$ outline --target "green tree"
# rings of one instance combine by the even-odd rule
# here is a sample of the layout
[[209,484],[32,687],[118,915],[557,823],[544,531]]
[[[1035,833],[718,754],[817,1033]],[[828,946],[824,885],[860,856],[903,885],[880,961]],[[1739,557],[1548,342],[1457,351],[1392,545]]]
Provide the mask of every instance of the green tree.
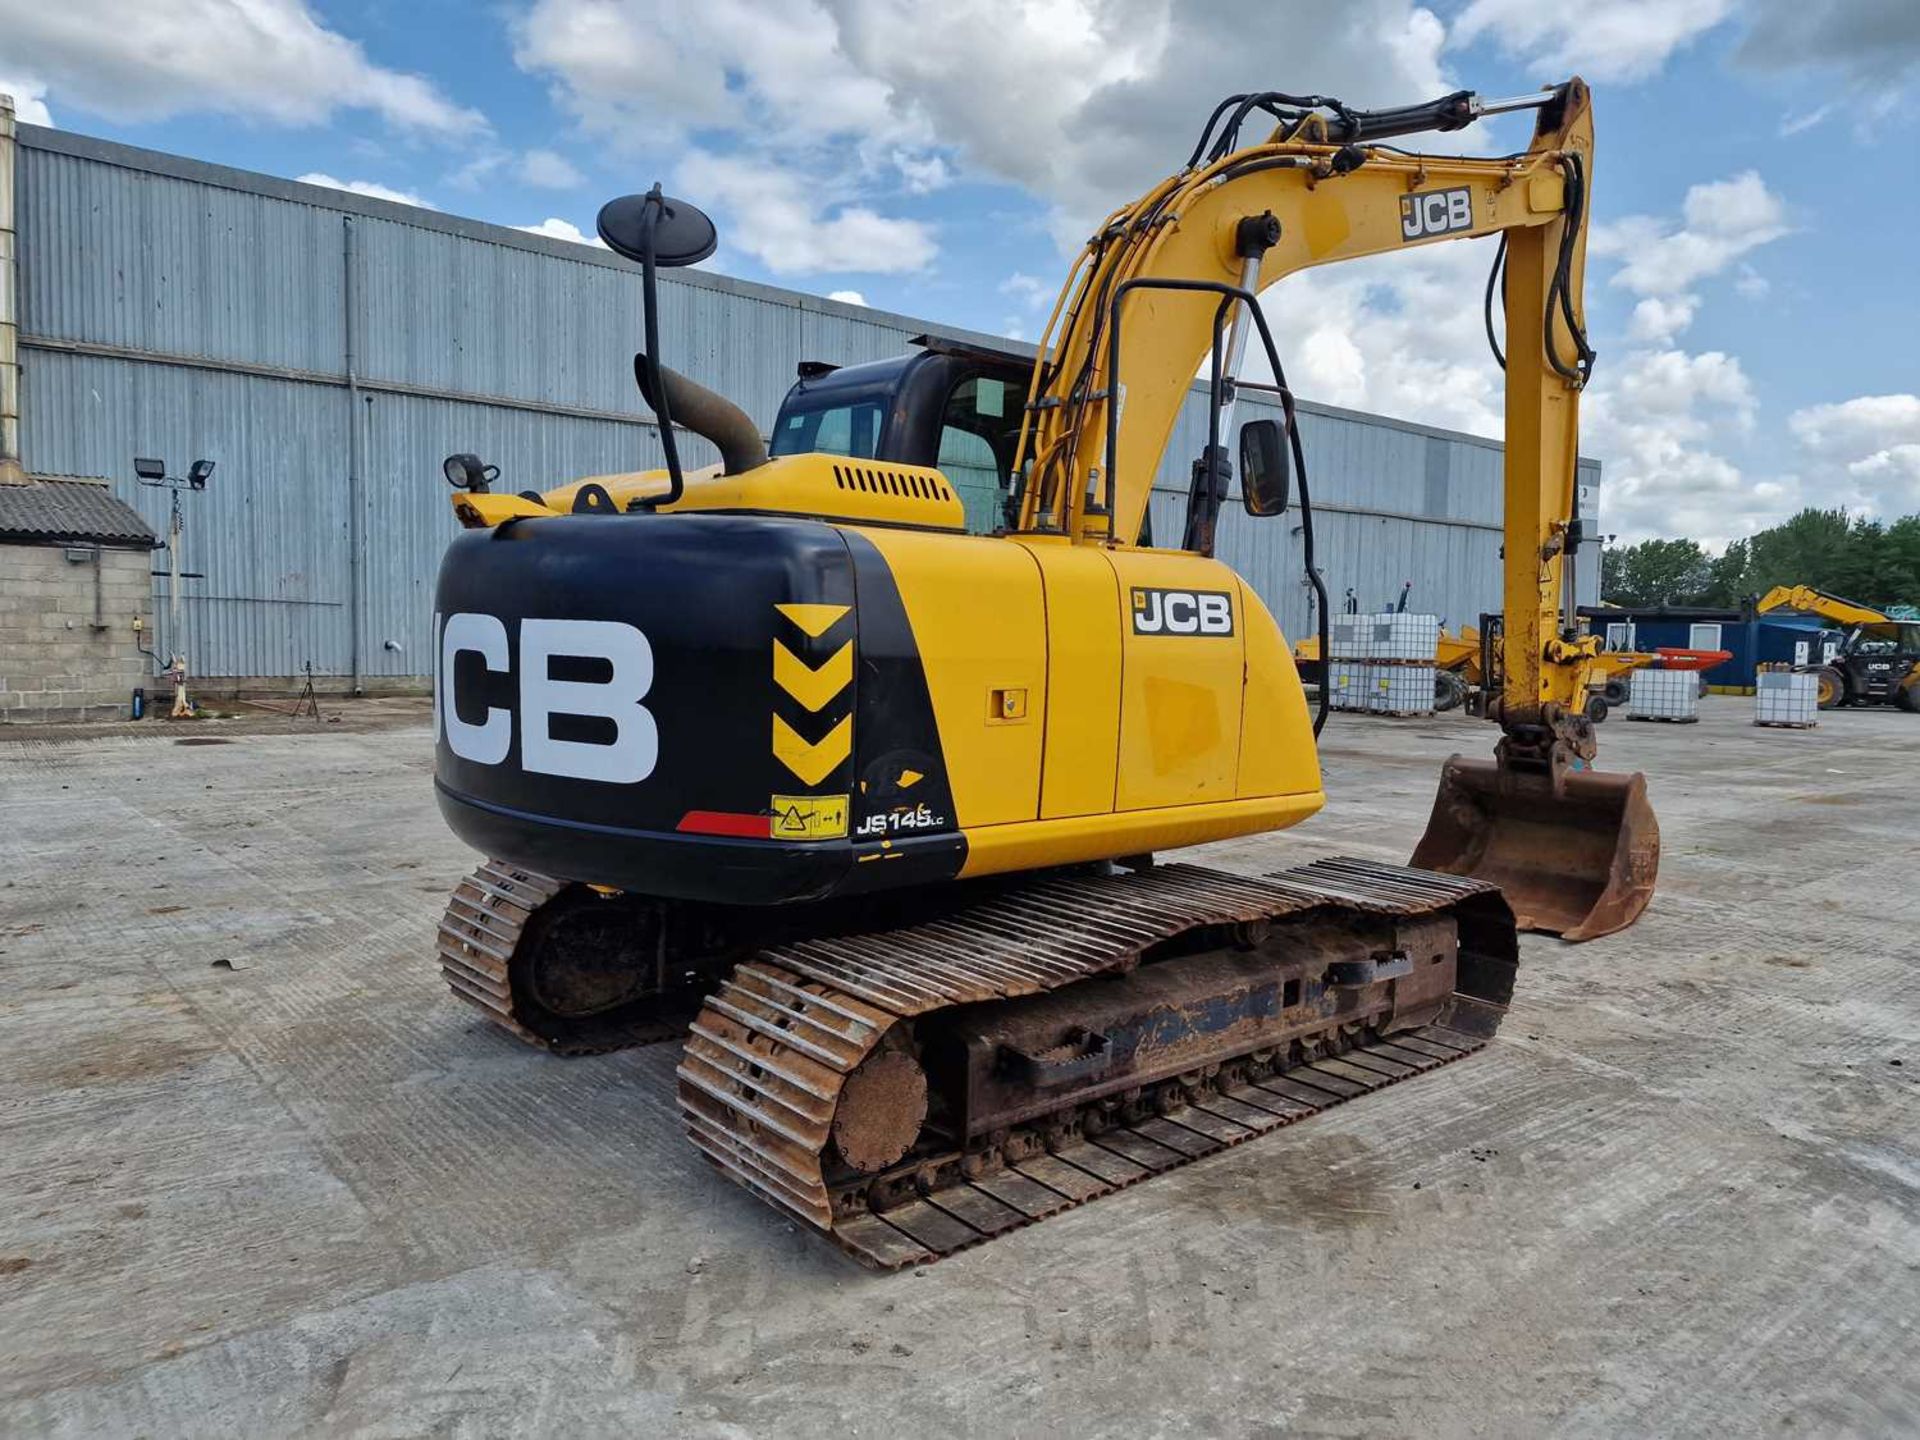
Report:
[[1884,581],[1883,600],[1874,603],[1920,605],[1920,513],[1902,518],[1888,526],[1883,540],[1881,573]]
[[1805,584],[1867,603],[1874,603],[1867,592],[1875,588],[1882,528],[1875,522],[1851,519],[1844,510],[1819,510],[1810,508],[1771,528],[1755,535],[1750,542],[1753,589],[1761,593],[1778,585]]
[[1726,608],[1738,608],[1749,595],[1756,593],[1752,578],[1752,559],[1750,542],[1744,539],[1731,542],[1723,554],[1712,559],[1709,566],[1710,580],[1702,604]]
[[1691,539],[1660,539],[1603,551],[1602,595],[1606,602],[1629,606],[1700,604],[1733,609],[1779,585],[1805,584],[1876,608],[1901,604],[1920,605],[1920,513],[1887,523],[1835,510],[1808,509],[1773,527],[1730,544],[1722,555],[1708,558]]
[[1608,603],[1631,607],[1700,604],[1712,581],[1712,562],[1696,541],[1689,539],[1655,539],[1602,551],[1602,599]]

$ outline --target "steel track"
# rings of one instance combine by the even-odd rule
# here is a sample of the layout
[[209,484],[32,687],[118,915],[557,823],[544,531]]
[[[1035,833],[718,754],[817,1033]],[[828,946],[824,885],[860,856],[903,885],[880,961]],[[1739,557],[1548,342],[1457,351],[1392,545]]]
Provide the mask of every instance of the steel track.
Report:
[[[1510,993],[1517,953],[1512,917],[1496,889],[1475,881],[1357,860],[1327,860],[1257,880],[1179,864],[1132,875],[1065,877],[1037,883],[935,921],[873,934],[776,946],[736,969],[695,1018],[678,1075],[688,1137],[728,1177],[829,1236],[864,1264],[885,1270],[936,1259],[1473,1052],[1494,1033]],[[836,1172],[831,1145],[837,1108],[849,1076],[900,1027],[939,1009],[1055,990],[1092,975],[1131,967],[1154,946],[1201,927],[1235,926],[1341,911],[1399,918],[1451,913],[1461,926],[1458,986],[1431,1024],[1395,1033],[1354,1035],[1338,1023],[1299,1039],[1276,1058],[1230,1057],[1151,1087],[1155,1113],[1112,1124],[1105,1113],[1016,1133],[987,1154],[914,1155],[908,1174],[847,1179]]]

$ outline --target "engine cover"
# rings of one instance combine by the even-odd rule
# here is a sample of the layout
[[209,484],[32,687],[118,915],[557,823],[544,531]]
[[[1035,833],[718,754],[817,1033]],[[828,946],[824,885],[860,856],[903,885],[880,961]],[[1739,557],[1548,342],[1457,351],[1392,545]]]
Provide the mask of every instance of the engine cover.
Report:
[[435,776],[442,812],[461,838],[487,854],[546,873],[671,898],[768,905],[953,878],[966,859],[921,660],[894,579],[873,545],[858,533],[810,520],[748,516],[575,515],[515,519],[492,528],[465,530],[449,547],[439,575],[435,620]]

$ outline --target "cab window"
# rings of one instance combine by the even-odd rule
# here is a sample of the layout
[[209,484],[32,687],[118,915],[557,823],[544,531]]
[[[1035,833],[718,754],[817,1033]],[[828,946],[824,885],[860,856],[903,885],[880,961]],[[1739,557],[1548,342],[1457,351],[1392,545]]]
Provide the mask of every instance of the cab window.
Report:
[[789,407],[783,415],[768,450],[771,456],[823,453],[861,459],[875,458],[878,452],[880,433],[885,411],[882,398],[828,404],[812,409]]
[[1002,377],[974,375],[961,380],[950,392],[943,415],[936,462],[963,500],[969,532],[986,533],[1005,525],[1005,503],[1026,399],[1022,387]]

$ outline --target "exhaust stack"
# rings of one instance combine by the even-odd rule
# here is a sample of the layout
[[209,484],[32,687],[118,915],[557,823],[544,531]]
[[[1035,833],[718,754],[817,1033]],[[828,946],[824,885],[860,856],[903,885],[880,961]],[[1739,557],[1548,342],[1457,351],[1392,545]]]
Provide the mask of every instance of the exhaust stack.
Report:
[[674,422],[706,438],[719,449],[725,475],[737,475],[768,464],[767,448],[751,418],[733,402],[664,365],[650,365],[644,351],[634,356],[634,375],[644,400],[658,415],[663,411],[649,378],[656,370],[665,392],[666,412]]

